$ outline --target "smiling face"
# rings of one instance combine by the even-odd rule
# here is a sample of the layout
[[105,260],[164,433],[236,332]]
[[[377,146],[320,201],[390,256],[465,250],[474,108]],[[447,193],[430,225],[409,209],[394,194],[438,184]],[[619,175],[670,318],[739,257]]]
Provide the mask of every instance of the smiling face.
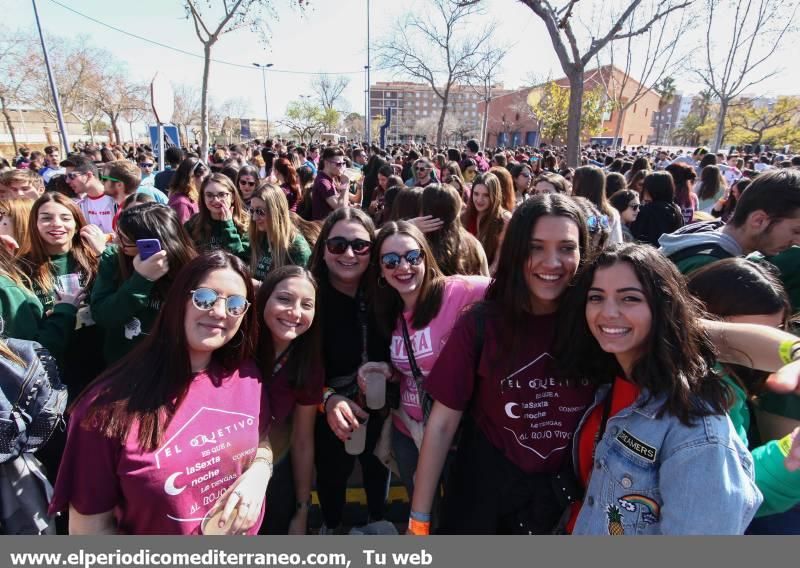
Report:
[[315,290],[310,281],[305,278],[291,277],[283,280],[275,287],[266,303],[262,317],[272,336],[276,354],[281,352],[295,339],[307,331],[312,324],[315,313]]
[[45,203],[39,208],[37,218],[37,229],[49,254],[57,254],[69,251],[76,229],[76,222],[71,211],[64,206],[51,201]]
[[250,211],[252,220],[259,232],[266,232],[269,227],[269,217],[267,213],[267,203],[262,199],[257,197],[251,198]]
[[536,314],[552,313],[557,307],[560,299],[576,272],[580,261],[580,253],[579,249],[580,233],[578,226],[571,218],[547,215],[540,218],[536,223],[531,234],[530,255],[526,263],[525,278],[531,297],[531,306]]
[[588,292],[585,311],[588,327],[603,351],[614,354],[629,378],[634,365],[646,350],[652,324],[652,313],[642,286],[631,265],[626,262],[618,262],[610,266],[596,269],[591,287]]
[[[364,255],[356,255],[353,251],[352,247],[348,247],[342,254],[334,254],[326,247],[324,253],[324,259],[328,269],[331,282],[335,287],[337,282],[347,288],[353,285],[358,285],[362,276],[368,267],[370,258],[368,249]],[[341,220],[332,227],[328,239],[342,237],[350,241],[357,239],[371,241],[369,233],[362,224],[354,220]]]
[[[224,300],[220,298],[210,310],[201,310],[196,307],[188,293],[184,326],[187,344],[193,368],[197,368],[196,361],[208,360],[213,352],[223,346],[234,337],[239,328],[242,321],[242,316],[236,317],[227,314]],[[243,280],[235,271],[228,269],[219,269],[210,272],[198,283],[195,289],[206,288],[216,291],[218,295],[226,297],[237,295],[246,297],[247,289]]]
[[217,219],[221,218],[223,214],[222,211],[223,206],[231,207],[232,197],[227,187],[218,183],[212,182],[207,184],[203,192],[203,197],[208,208],[211,214],[212,218]]
[[472,198],[475,208],[479,214],[484,213],[490,209],[491,201],[488,188],[482,184],[474,184],[472,190]]
[[420,251],[421,247],[411,236],[401,234],[397,234],[386,238],[382,244],[379,258],[383,259],[384,255],[392,253],[399,255],[400,260],[395,269],[387,268],[385,264],[381,261],[381,273],[386,282],[399,293],[407,309],[409,309],[415,305],[423,283],[426,267],[424,259],[414,267],[404,256],[410,251]]

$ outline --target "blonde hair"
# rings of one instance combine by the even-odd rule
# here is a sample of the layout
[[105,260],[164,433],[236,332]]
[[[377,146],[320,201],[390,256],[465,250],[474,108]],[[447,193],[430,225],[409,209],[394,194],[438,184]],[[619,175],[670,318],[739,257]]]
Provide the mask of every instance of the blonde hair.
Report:
[[[261,199],[266,205],[266,217],[269,221],[266,231],[266,239],[272,254],[272,270],[291,263],[289,259],[289,248],[299,232],[292,222],[289,212],[288,202],[282,189],[276,185],[264,181],[253,193],[251,197],[251,209],[252,207],[252,199]],[[255,222],[251,222],[249,228],[249,237],[251,249],[251,270],[255,271],[263,253],[259,231]]]
[[27,253],[30,248],[30,236],[29,229],[30,213],[33,207],[34,201],[26,199],[15,199],[8,201],[0,201],[0,214],[9,216],[14,223],[14,233],[13,237],[17,242],[19,248],[16,254],[19,256]]

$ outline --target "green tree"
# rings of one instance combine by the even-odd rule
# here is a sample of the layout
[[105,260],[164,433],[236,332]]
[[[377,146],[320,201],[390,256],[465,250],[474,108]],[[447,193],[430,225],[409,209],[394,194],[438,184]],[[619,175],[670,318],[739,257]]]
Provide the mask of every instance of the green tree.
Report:
[[533,110],[534,115],[538,118],[540,125],[540,132],[542,139],[547,139],[552,144],[562,143],[566,139],[569,109],[569,89],[560,86],[552,80],[543,87],[538,103]]
[[774,138],[775,132],[793,124],[796,128],[800,114],[800,97],[783,96],[778,98],[774,104],[757,104],[757,101],[749,100],[731,106],[727,117],[730,131],[725,137],[733,144],[744,144],[748,143],[757,144],[764,142],[767,137]]
[[321,107],[310,102],[306,99],[290,102],[285,113],[285,118],[278,123],[285,127],[297,136],[302,142],[312,140],[315,136],[324,131],[325,127],[324,121],[325,117],[325,113]]
[[584,93],[582,105],[581,124],[581,130],[584,140],[599,135],[603,130],[603,116],[608,111],[609,104],[605,97],[605,91],[601,85],[594,89]]

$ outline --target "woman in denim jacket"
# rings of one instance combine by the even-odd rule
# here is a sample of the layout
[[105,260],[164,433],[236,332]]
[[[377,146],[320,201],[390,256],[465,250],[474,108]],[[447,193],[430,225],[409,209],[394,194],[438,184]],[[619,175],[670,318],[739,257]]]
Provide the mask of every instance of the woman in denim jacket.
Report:
[[576,470],[587,491],[581,508],[574,510],[569,527],[574,534],[742,534],[763,500],[755,484],[752,457],[737,436],[726,414],[731,395],[723,382],[717,379],[711,366],[716,354],[706,332],[698,325],[699,312],[676,268],[655,250],[642,245],[628,244],[602,253],[579,277],[565,302],[564,324],[574,332],[560,352],[561,361],[568,362],[567,376],[593,378],[599,382],[612,382],[599,387],[594,405],[586,412],[574,438],[573,453]]

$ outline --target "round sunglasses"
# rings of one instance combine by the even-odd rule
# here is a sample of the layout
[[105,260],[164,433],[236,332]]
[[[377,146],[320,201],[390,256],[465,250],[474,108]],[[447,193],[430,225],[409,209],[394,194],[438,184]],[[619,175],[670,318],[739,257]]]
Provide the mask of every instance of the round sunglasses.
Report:
[[207,288],[200,288],[190,291],[193,305],[198,309],[202,311],[209,311],[214,308],[219,299],[225,300],[225,308],[227,315],[234,317],[240,317],[244,315],[249,307],[250,303],[245,296],[239,295],[223,296],[213,289]]
[[424,260],[425,256],[424,251],[417,249],[409,251],[402,255],[394,252],[387,253],[381,256],[381,262],[384,268],[388,270],[395,270],[404,258],[409,265],[410,266],[419,266]]
[[352,248],[353,253],[356,255],[363,256],[369,253],[372,245],[371,241],[360,239],[349,240],[342,237],[334,237],[326,240],[325,242],[327,250],[332,254],[339,255],[344,254],[348,248]]

